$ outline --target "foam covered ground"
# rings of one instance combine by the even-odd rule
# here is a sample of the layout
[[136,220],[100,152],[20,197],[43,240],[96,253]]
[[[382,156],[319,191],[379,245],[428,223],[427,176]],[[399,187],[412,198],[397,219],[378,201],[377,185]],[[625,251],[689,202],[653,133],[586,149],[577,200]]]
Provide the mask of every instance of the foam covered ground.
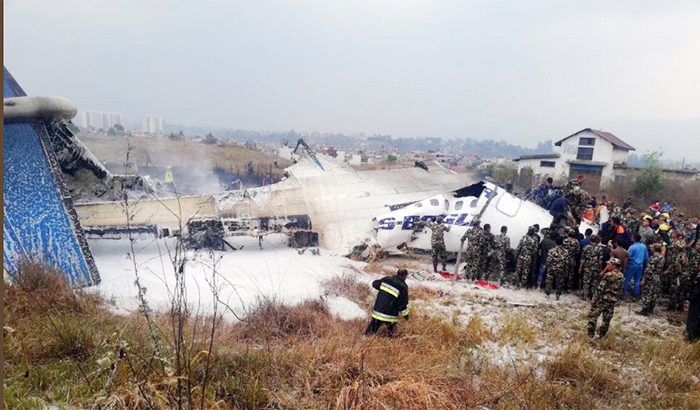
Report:
[[[235,319],[234,313],[241,315],[254,304],[258,298],[272,298],[290,304],[321,297],[324,293],[322,282],[345,273],[365,277],[362,281],[370,281],[370,275],[356,272],[366,264],[337,256],[331,256],[322,249],[320,255],[313,255],[309,249],[300,255],[296,249],[288,248],[285,235],[269,235],[263,242],[263,251],[255,238],[241,237],[226,239],[236,248],[243,246],[241,250],[222,252],[188,252],[188,262],[186,266],[186,277],[187,297],[192,309],[204,313],[211,312],[214,305],[212,286],[214,277],[221,304],[218,310],[225,309],[227,318]],[[138,308],[135,268],[130,256],[131,250],[128,240],[102,240],[90,240],[90,247],[94,255],[102,280],[100,284],[89,289],[104,295],[114,306],[117,311],[130,312]],[[151,309],[164,310],[169,307],[170,292],[175,282],[174,270],[168,255],[168,250],[173,251],[174,239],[140,239],[135,242],[135,257],[141,285],[146,288],[146,296]],[[359,318],[368,316],[358,305],[343,297],[331,297],[326,300],[331,313],[343,319]],[[212,274],[215,260],[217,275]]]

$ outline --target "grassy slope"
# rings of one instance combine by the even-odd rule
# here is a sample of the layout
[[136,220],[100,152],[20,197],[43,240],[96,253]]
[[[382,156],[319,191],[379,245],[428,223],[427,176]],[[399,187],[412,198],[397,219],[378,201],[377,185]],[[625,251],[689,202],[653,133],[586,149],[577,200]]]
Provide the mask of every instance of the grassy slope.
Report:
[[[281,170],[292,163],[265,153],[237,146],[227,145],[211,145],[198,142],[176,141],[166,139],[132,138],[131,142],[133,146],[132,156],[139,167],[146,165],[146,151],[150,157],[149,166],[163,167],[172,166],[187,166],[212,168],[217,165],[229,169],[233,167],[234,171],[239,167],[242,171],[249,160],[256,166],[268,167],[277,160]],[[80,135],[79,137],[101,162],[122,163],[126,157],[127,147],[127,139],[118,137],[103,137]]]
[[[700,409],[700,344],[684,344],[678,326],[625,324],[616,317],[608,339],[590,342],[585,335],[585,309],[579,304],[510,309],[499,301],[414,286],[411,320],[399,324],[399,338],[392,340],[382,337],[362,338],[365,321],[342,322],[331,317],[321,301],[311,301],[289,308],[269,300],[261,302],[245,322],[218,325],[212,358],[211,377],[205,390],[205,408],[418,409],[446,408],[531,409],[668,409]],[[5,321],[15,331],[5,336],[5,408],[41,408],[41,402],[86,406],[100,403],[103,408],[173,408],[177,403],[171,365],[152,361],[153,343],[142,316],[119,317],[109,313],[104,302],[80,293],[76,296],[54,280],[33,279],[20,286],[9,286],[4,295]],[[204,372],[209,328],[205,318],[190,317],[190,383],[200,387]],[[369,310],[374,292],[349,275],[324,283],[328,293],[344,295]],[[159,317],[166,359],[172,356],[168,317]],[[201,387],[192,388],[194,408],[199,408]],[[520,354],[529,351],[548,351],[544,358]],[[61,324],[56,330],[51,320]]]

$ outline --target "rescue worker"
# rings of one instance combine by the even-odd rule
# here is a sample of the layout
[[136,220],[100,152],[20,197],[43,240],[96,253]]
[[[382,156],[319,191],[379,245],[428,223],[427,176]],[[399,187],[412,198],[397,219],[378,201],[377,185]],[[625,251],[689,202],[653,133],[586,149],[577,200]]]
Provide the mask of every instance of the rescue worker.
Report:
[[600,243],[598,235],[592,234],[590,237],[590,244],[585,247],[582,252],[581,263],[579,271],[582,281],[582,296],[584,300],[592,300],[594,292],[597,286],[598,280],[598,276],[604,265],[604,261],[608,259],[609,251],[606,246]]
[[379,291],[377,296],[372,314],[372,319],[365,332],[366,336],[374,334],[380,329],[382,325],[386,325],[390,336],[395,336],[395,328],[400,316],[409,319],[409,311],[408,307],[409,299],[409,293],[408,286],[405,281],[408,275],[408,271],[402,268],[398,270],[396,275],[392,276],[388,276],[374,281],[371,286]]
[[624,279],[624,275],[620,270],[621,264],[620,260],[616,258],[611,258],[608,262],[605,270],[601,273],[599,282],[593,299],[591,303],[591,309],[588,315],[588,336],[592,338],[595,336],[598,318],[602,314],[602,323],[598,331],[598,337],[601,338],[605,336],[609,328],[610,322],[614,314],[614,309],[622,290]]
[[165,174],[164,179],[165,183],[172,184],[174,181],[173,174],[171,166],[168,166],[166,171]]
[[510,240],[507,234],[508,226],[502,226],[500,235],[496,236],[494,242],[494,249],[493,262],[491,266],[491,273],[489,279],[501,282],[504,281],[506,260],[507,254],[510,249]]
[[548,252],[546,264],[547,270],[545,292],[547,299],[550,296],[554,283],[556,283],[556,298],[558,301],[563,291],[566,280],[567,259],[569,258],[568,252],[564,246],[564,238],[560,236],[556,240],[556,246]]
[[495,236],[491,232],[491,228],[490,224],[486,224],[483,226],[484,236],[484,240],[483,245],[481,248],[481,264],[479,272],[478,279],[488,280],[491,268],[493,255],[495,246]]
[[473,280],[479,274],[479,270],[481,266],[480,260],[482,253],[482,249],[484,246],[484,232],[480,226],[480,221],[477,217],[472,222],[472,228],[468,230],[461,238],[462,243],[466,240],[468,241],[464,260],[466,264],[464,270],[464,277],[469,278]]
[[661,254],[662,245],[659,243],[655,243],[650,246],[652,254],[647,263],[644,272],[641,283],[642,287],[642,310],[635,313],[645,316],[651,315],[657,302],[661,286],[661,276],[665,262],[664,258]]
[[563,247],[567,252],[567,256],[565,266],[565,277],[566,285],[570,290],[575,288],[576,257],[578,254],[580,249],[577,237],[577,232],[573,228],[567,227],[565,230],[566,236],[563,240]]
[[443,223],[443,216],[438,216],[435,223],[431,221],[427,222],[422,220],[415,225],[419,227],[427,226],[432,232],[431,238],[432,260],[434,270],[437,274],[438,261],[442,263],[442,270],[446,271],[447,254],[444,239],[444,232],[450,232],[451,227]]
[[682,303],[690,286],[690,277],[691,273],[688,259],[684,250],[685,246],[684,241],[677,241],[672,244],[671,249],[672,256],[670,268],[666,271],[670,282],[670,294],[668,310],[683,310]]
[[522,238],[516,251],[516,261],[515,282],[518,286],[523,287],[527,286],[529,282],[529,277],[532,270],[534,258],[538,248],[537,249],[538,240],[536,237],[536,231],[534,226],[530,226],[528,229],[527,235]]

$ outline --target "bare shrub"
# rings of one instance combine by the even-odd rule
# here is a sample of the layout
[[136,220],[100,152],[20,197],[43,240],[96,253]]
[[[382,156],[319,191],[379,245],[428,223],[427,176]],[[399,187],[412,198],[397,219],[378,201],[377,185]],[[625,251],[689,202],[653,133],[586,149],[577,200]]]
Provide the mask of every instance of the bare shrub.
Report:
[[595,355],[585,344],[575,343],[565,349],[560,356],[546,365],[548,379],[553,381],[562,382],[595,392],[600,395],[610,396],[619,392],[622,387],[618,376],[608,363],[595,357]]
[[327,294],[331,294],[345,297],[361,306],[367,307],[371,302],[373,294],[371,288],[368,284],[359,281],[354,275],[347,272],[345,272],[341,275],[335,276],[331,279],[325,280],[322,284]]
[[317,337],[323,335],[325,325],[331,318],[325,303],[319,300],[308,300],[292,306],[286,305],[272,297],[261,297],[251,309],[245,319],[240,325],[240,334],[243,339],[262,341],[282,338],[289,335],[308,336],[313,336]]

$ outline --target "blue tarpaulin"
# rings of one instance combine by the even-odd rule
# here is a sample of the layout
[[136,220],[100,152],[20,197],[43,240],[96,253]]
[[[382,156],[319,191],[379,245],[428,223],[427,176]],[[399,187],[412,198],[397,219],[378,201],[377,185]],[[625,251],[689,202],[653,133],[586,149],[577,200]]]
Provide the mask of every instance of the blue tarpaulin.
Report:
[[[20,263],[26,259],[48,264],[59,269],[67,275],[72,285],[76,287],[91,286],[99,283],[99,275],[70,197],[63,181],[63,174],[51,146],[47,129],[43,122],[31,122],[4,123],[4,175],[3,196],[4,200],[3,237],[3,262],[5,270],[11,273],[15,272]],[[8,71],[4,68],[4,98],[25,96],[24,92]]]

